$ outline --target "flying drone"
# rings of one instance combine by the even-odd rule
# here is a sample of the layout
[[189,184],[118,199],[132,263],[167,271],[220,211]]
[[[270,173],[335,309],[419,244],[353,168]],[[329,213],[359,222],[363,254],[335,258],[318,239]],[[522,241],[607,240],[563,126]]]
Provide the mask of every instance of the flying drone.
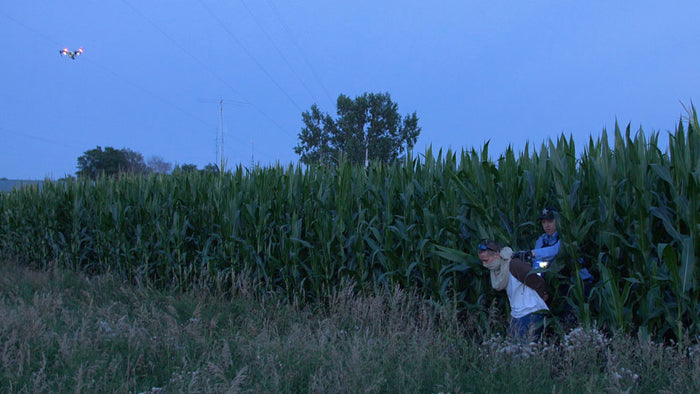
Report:
[[75,59],[82,54],[83,50],[83,48],[79,48],[78,50],[73,51],[69,51],[68,48],[62,48],[64,49],[60,50],[60,54],[63,56],[68,56],[72,59]]

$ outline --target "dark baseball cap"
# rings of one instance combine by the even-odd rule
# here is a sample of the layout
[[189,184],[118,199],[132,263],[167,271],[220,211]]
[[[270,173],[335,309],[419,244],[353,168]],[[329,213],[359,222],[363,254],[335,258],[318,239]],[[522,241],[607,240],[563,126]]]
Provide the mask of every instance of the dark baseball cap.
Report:
[[555,208],[550,206],[546,206],[540,213],[538,217],[538,220],[549,219],[553,219],[555,218],[555,214],[559,211]]

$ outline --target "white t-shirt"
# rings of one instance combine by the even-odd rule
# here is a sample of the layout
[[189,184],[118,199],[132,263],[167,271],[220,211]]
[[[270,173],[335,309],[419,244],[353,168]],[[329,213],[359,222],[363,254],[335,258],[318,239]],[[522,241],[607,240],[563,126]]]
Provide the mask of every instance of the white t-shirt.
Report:
[[514,318],[520,318],[537,311],[544,310],[549,310],[548,306],[542,298],[538,295],[536,291],[522,283],[511,274],[510,274],[508,283],[506,289],[507,294],[510,301],[511,315]]

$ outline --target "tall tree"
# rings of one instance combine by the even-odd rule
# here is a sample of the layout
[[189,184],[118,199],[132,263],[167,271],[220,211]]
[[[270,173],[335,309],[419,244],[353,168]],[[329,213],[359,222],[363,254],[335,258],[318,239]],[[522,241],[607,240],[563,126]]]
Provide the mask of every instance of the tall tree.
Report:
[[100,176],[113,176],[125,173],[143,173],[147,172],[147,167],[141,154],[125,148],[121,149],[117,149],[110,147],[102,148],[98,145],[96,148],[84,152],[84,154],[77,159],[79,170],[75,173],[79,177],[86,177],[94,179]]
[[299,134],[299,144],[294,149],[301,161],[307,164],[330,164],[338,160],[341,155],[352,163],[361,164],[368,160],[379,160],[387,163],[396,160],[404,151],[413,147],[422,129],[418,125],[418,118],[415,112],[402,118],[398,112],[398,105],[392,101],[389,93],[365,93],[353,99],[341,94],[337,99],[337,112],[338,118],[334,120],[329,114],[325,114],[314,104],[309,111],[302,113],[304,126]]
[[156,173],[165,174],[169,174],[173,170],[173,166],[171,162],[166,162],[162,157],[158,156],[153,156],[148,159],[147,163],[148,169]]

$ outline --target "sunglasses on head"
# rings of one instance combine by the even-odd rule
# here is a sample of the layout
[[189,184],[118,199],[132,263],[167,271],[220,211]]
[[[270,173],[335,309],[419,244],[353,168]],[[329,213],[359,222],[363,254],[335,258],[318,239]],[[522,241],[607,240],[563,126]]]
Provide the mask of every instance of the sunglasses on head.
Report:
[[487,245],[479,243],[478,246],[479,250],[482,251],[490,250],[495,252],[496,251],[492,249],[487,246]]

